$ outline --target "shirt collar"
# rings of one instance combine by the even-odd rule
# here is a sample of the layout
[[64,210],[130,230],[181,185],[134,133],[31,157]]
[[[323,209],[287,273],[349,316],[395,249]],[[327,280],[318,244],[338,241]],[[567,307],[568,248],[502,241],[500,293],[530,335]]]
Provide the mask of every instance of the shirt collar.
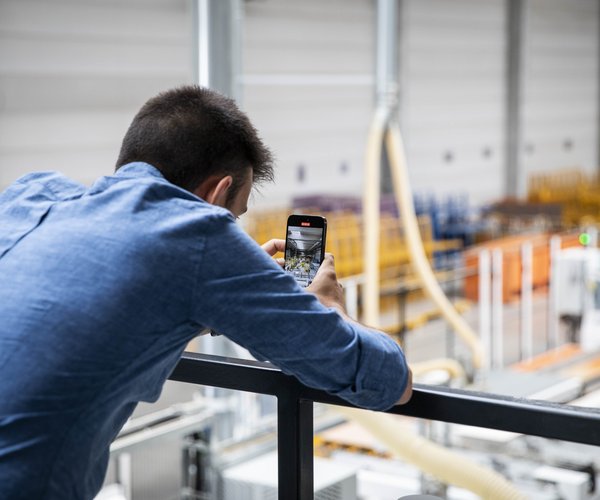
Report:
[[125,177],[134,178],[150,176],[156,177],[161,179],[165,179],[161,172],[156,168],[148,163],[142,162],[133,162],[125,165],[121,167],[116,171],[115,176],[120,177]]

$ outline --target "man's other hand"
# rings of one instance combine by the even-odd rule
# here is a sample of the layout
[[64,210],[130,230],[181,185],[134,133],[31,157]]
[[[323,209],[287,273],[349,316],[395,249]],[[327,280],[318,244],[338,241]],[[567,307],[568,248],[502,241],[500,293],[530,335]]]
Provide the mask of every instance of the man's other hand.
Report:
[[412,372],[409,366],[408,371],[408,380],[405,391],[404,392],[401,397],[396,404],[401,405],[406,403],[411,399],[412,395]]
[[[285,252],[285,239],[272,239],[262,245],[263,250],[264,250],[272,257],[279,252]],[[284,265],[284,258],[277,258],[276,260],[279,265],[283,267]]]
[[346,317],[344,301],[344,297],[342,285],[337,280],[333,255],[327,253],[316,274],[311,284],[305,289],[314,294],[323,305],[327,307],[333,307],[339,310]]

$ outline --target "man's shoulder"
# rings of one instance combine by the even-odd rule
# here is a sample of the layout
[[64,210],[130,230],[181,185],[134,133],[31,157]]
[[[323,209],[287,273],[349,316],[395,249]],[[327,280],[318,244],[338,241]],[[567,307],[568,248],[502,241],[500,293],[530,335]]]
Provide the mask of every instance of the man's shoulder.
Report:
[[33,200],[46,199],[52,201],[56,200],[73,198],[81,196],[86,190],[85,186],[75,181],[56,171],[41,171],[26,174],[19,178],[5,190],[0,195],[0,203],[22,198],[30,198]]
[[34,172],[21,177],[0,194],[0,218],[3,222],[0,234],[0,257],[13,247],[18,241],[38,226],[52,205],[59,201],[80,198],[85,191],[85,187],[56,172]]

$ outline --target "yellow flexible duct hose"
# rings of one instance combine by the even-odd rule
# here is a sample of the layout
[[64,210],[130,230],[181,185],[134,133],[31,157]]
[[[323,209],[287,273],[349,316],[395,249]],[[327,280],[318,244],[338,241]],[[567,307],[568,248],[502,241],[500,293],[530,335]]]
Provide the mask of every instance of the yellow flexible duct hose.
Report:
[[383,108],[378,108],[375,113],[369,131],[366,154],[364,186],[363,209],[364,253],[364,265],[365,281],[363,287],[363,322],[371,327],[378,328],[380,323],[379,312],[379,256],[380,234],[380,167],[382,146],[388,119],[388,110]]
[[414,378],[434,370],[442,370],[448,373],[452,379],[459,379],[463,381],[466,379],[466,374],[464,369],[460,363],[453,359],[447,358],[442,358],[438,359],[434,359],[416,363],[410,363],[410,367]]
[[457,486],[466,489],[487,500],[523,500],[527,498],[502,476],[491,470],[418,435],[407,425],[391,415],[383,413],[378,413],[342,407],[336,407],[336,411],[340,412],[347,418],[359,424],[369,431],[374,437],[387,446],[397,456],[413,464],[421,470],[435,477],[444,483]]
[[390,123],[386,137],[386,143],[390,164],[393,186],[404,228],[412,264],[418,275],[428,296],[438,306],[446,320],[469,347],[472,353],[474,368],[480,368],[482,364],[482,349],[481,344],[476,334],[464,319],[456,310],[446,296],[435,278],[426,255],[420,235],[407,173],[405,153],[402,139],[397,123]]

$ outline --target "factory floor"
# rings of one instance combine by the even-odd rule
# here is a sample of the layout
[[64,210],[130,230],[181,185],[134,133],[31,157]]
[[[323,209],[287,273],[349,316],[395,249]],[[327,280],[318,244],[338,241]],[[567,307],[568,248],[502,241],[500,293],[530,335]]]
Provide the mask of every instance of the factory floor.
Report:
[[[172,439],[150,443],[133,456],[134,498],[154,499],[181,498],[166,492],[176,492],[179,486],[181,441]],[[510,367],[521,360],[520,343],[520,303],[506,303],[503,308],[503,358],[506,369],[488,373],[497,377],[488,377],[489,386],[474,389],[515,396],[528,396],[541,381],[529,378],[524,384]],[[469,361],[470,354],[464,343],[454,335],[442,319],[436,319],[405,333],[404,350],[410,363],[445,357]],[[153,404],[140,403],[134,414],[135,418],[167,408],[175,404],[191,400],[203,390],[196,386],[168,381],[159,400]],[[548,344],[548,302],[546,293],[538,293],[533,295],[532,308],[533,330],[532,342],[534,355],[546,351]],[[358,436],[354,428],[349,433],[337,414],[329,409],[316,405],[315,434],[322,440],[329,436],[327,429],[339,433],[346,429],[345,435]],[[212,354],[220,354],[236,357],[244,357],[244,351],[234,346],[226,338],[205,336],[198,339],[190,345],[191,349]],[[410,318],[432,308],[431,302],[424,298],[406,301],[406,317]],[[376,461],[379,469],[398,467],[397,463],[388,462],[381,458],[352,454],[349,459],[362,463],[369,460]],[[260,404],[262,415],[275,412],[275,401],[273,397],[259,396],[256,401]],[[463,315],[474,330],[478,331],[478,304],[473,304]],[[234,433],[239,439],[241,430],[245,430],[248,413],[241,411],[233,424]],[[275,448],[275,428],[272,434],[262,434],[262,453]],[[410,469],[408,473],[414,475],[411,485],[415,491],[423,477]],[[109,470],[107,482],[115,481],[117,468],[113,465]],[[562,325],[559,331],[560,344],[567,341],[566,328]],[[368,479],[361,476],[360,486],[366,491],[372,486]],[[215,458],[227,461],[227,454],[218,452]],[[456,493],[447,498],[475,498]],[[271,448],[264,448],[264,439],[269,436]],[[338,450],[338,461],[342,461],[343,453]],[[476,460],[487,457],[486,453],[476,456]],[[239,410],[243,408],[244,401],[241,397]],[[391,477],[398,476],[395,468]],[[160,476],[160,489],[156,480]],[[395,484],[393,491],[400,491]],[[564,454],[564,446],[559,450]],[[357,444],[352,441],[354,449]]]
[[[423,326],[406,333],[404,347],[406,353],[411,362],[417,362],[439,357],[457,357],[470,356],[460,338],[452,333],[451,329],[444,320],[440,318],[429,322]],[[521,308],[520,302],[516,301],[503,304],[503,357],[505,366],[521,361],[521,322],[520,318]],[[548,297],[546,293],[533,293],[532,308],[532,343],[534,355],[542,353],[550,347],[548,324]],[[406,309],[406,316],[410,317],[431,307],[431,301],[424,298],[407,302]],[[463,317],[475,332],[479,332],[479,312],[476,302],[463,313]],[[559,325],[559,345],[567,341],[566,329],[563,325]]]

